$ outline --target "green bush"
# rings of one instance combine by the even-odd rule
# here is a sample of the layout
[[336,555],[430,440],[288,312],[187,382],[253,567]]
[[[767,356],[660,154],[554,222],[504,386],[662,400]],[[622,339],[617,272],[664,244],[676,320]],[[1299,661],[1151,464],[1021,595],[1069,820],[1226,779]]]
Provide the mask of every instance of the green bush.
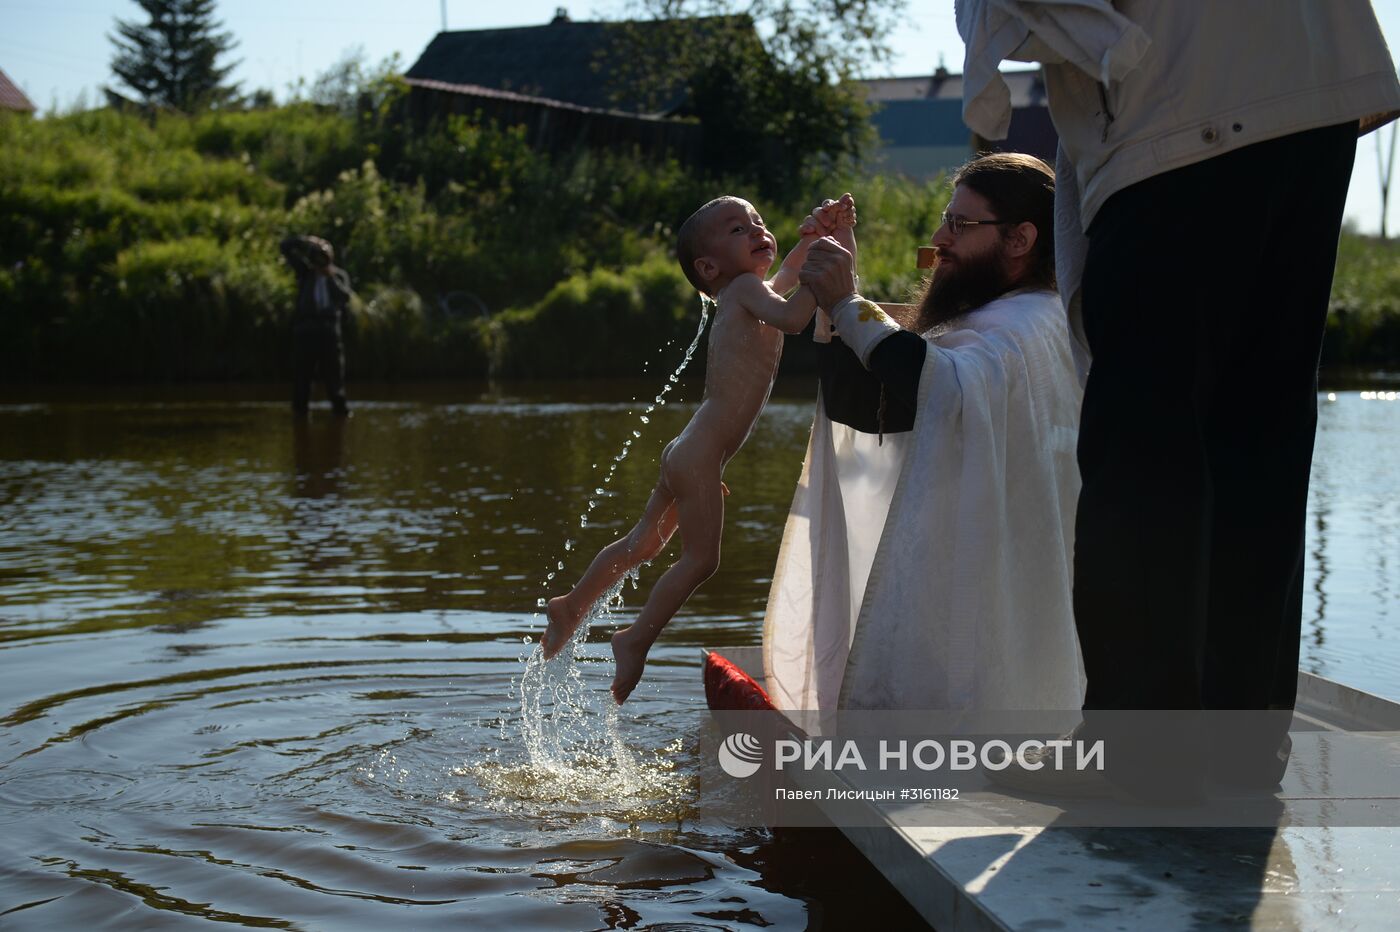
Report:
[[280,206],[284,198],[282,185],[256,173],[250,161],[208,160],[189,150],[182,150],[169,154],[158,163],[134,169],[128,180],[128,188],[133,195],[148,202],[193,200],[202,201],[231,200],[238,203],[270,207]]
[[683,336],[688,338],[693,325],[687,320],[699,301],[673,261],[659,257],[620,273],[602,269],[576,275],[558,284],[536,306],[500,313],[491,322],[488,339],[492,374],[504,376],[562,378],[640,374],[644,361],[652,357],[658,347]]
[[113,267],[114,291],[103,303],[80,305],[67,332],[73,353],[80,365],[118,377],[168,379],[225,378],[264,374],[277,369],[278,357],[266,358],[287,331],[286,318],[278,309],[290,307],[293,296],[289,278],[264,257],[248,255],[233,247],[202,236],[183,239],[142,243],[120,252]]
[[292,200],[314,191],[332,186],[340,173],[359,164],[365,157],[361,141],[356,137],[355,124],[336,113],[304,102],[280,108],[242,112],[215,111],[205,114],[190,122],[192,151],[207,158],[245,162],[253,171],[283,186]]
[[366,301],[358,302],[347,336],[347,354],[351,361],[351,373],[357,377],[395,379],[410,375],[418,377],[476,377],[486,373],[485,319],[450,316],[430,308],[416,292],[408,288],[380,287]]
[[356,371],[381,377],[392,377],[395,373],[412,370],[416,359],[421,359],[430,344],[429,323],[421,297],[409,288],[384,287],[377,290],[356,312],[349,342]]
[[1344,234],[1341,240],[1330,305],[1324,361],[1333,365],[1361,365],[1400,366],[1400,242]]

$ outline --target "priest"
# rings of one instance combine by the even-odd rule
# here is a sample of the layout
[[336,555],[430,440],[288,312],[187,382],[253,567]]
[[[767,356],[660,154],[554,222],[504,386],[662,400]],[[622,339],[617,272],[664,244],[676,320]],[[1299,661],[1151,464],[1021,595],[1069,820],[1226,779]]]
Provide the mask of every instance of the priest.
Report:
[[825,713],[841,709],[1078,710],[1086,687],[1072,610],[1073,529],[1079,481],[1075,458],[1081,389],[1071,328],[1054,286],[1054,172],[1028,154],[1000,153],[974,159],[955,174],[953,197],[932,240],[937,264],[911,319],[900,322],[857,292],[853,257],[831,239],[815,243],[800,276],[829,311],[836,336],[823,347],[821,391],[807,456],[786,526],[766,612],[764,638],[766,687],[779,709]]

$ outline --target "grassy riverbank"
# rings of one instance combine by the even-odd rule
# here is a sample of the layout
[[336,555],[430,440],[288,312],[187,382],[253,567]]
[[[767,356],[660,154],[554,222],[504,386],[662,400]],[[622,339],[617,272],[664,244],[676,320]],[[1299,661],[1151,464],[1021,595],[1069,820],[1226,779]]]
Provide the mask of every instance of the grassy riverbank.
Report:
[[[835,170],[804,180],[790,203],[767,203],[734,180],[698,178],[677,164],[618,154],[581,153],[551,160],[528,149],[520,135],[457,119],[430,132],[413,133],[391,118],[392,96],[378,111],[353,118],[307,104],[155,121],[101,110],[40,120],[0,117],[0,353],[0,368],[10,380],[176,380],[280,377],[287,372],[293,282],[276,249],[282,235],[314,232],[332,240],[358,291],[350,347],[356,377],[636,375],[668,340],[690,339],[700,306],[670,257],[674,228],[695,206],[724,191],[752,197],[788,248],[799,220],[818,197],[853,190],[861,207],[861,270],[868,293],[899,300],[915,285],[914,249],[933,228],[948,194],[941,186]],[[1348,235],[1343,240],[1325,361],[1331,364],[1400,366],[1400,246]]]

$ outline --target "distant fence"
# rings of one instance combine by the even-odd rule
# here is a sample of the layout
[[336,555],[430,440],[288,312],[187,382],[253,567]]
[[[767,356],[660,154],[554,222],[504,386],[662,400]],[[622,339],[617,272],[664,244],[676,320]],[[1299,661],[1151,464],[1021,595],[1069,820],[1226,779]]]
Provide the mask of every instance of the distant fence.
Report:
[[436,80],[407,78],[410,89],[407,104],[409,118],[421,122],[452,114],[479,114],[504,126],[524,126],[531,147],[552,153],[572,151],[577,148],[639,149],[647,153],[671,155],[688,166],[701,164],[703,130],[699,123],[588,107],[474,85],[453,84]]

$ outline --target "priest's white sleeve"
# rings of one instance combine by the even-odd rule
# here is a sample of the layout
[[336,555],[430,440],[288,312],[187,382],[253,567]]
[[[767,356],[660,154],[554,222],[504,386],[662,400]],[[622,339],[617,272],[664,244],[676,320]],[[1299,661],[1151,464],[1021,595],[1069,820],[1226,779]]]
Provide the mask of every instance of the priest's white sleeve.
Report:
[[833,308],[830,315],[836,330],[843,342],[855,352],[862,364],[868,368],[870,355],[876,345],[890,335],[901,329],[877,304],[854,293],[844,299]]

